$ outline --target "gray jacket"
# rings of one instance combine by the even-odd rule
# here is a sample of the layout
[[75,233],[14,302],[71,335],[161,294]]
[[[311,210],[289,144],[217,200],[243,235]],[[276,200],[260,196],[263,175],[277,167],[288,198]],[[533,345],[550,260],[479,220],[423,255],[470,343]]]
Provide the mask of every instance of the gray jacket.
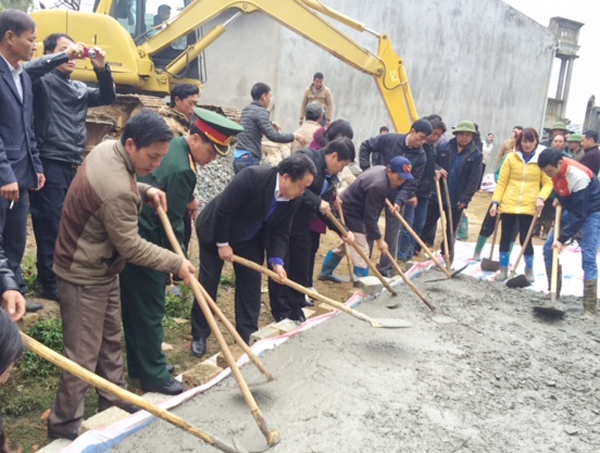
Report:
[[261,144],[262,136],[265,135],[269,140],[279,143],[289,143],[294,141],[294,136],[291,132],[287,134],[278,132],[274,128],[267,109],[262,106],[258,101],[254,101],[243,109],[240,122],[244,130],[238,134],[236,149],[248,151],[260,160],[262,154],[261,149]]
[[99,89],[87,87],[85,83],[73,80],[68,76],[53,68],[69,61],[65,51],[50,55],[45,55],[25,65],[24,68],[32,79],[34,99],[34,110],[35,132],[40,158],[59,161],[74,165],[80,165],[82,161],[87,142],[86,120],[88,107],[112,104],[116,98],[116,93],[109,67],[102,71],[95,70],[98,79]]

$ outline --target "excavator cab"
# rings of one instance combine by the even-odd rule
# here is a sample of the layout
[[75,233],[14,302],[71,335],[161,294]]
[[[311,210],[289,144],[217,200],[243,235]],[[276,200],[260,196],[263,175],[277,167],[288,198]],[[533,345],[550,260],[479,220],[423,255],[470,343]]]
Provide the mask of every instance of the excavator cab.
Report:
[[[194,0],[112,0],[109,13],[130,35],[137,46],[141,45],[161,30],[169,26],[172,19],[179,13]],[[152,57],[154,63],[157,69],[164,70],[166,66],[176,58],[180,53],[200,39],[202,34],[202,29],[200,27],[187,35],[175,41]],[[197,79],[205,83],[206,77],[206,68],[204,62],[204,55],[202,52],[197,60],[190,62],[176,77]],[[101,2],[97,0],[94,6],[94,12],[98,12],[98,7]]]

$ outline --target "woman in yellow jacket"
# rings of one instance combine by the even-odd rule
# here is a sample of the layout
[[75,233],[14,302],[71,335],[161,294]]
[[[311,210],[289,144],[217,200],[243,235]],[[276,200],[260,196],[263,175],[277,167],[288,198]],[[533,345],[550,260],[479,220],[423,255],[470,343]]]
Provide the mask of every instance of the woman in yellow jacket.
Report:
[[[553,187],[552,181],[546,174],[542,172],[537,164],[539,153],[545,148],[539,145],[539,137],[537,131],[532,128],[526,128],[518,137],[515,147],[515,152],[508,155],[501,169],[490,212],[491,217],[495,217],[499,212],[502,216],[502,231],[500,245],[500,271],[499,280],[505,280],[508,275],[508,268],[510,260],[510,244],[515,240],[517,229],[520,234],[521,246],[524,243],[528,230],[535,215],[541,213],[545,201],[549,196]],[[534,282],[533,262],[534,258],[531,240],[527,245],[524,255],[525,265],[525,274],[529,282]]]

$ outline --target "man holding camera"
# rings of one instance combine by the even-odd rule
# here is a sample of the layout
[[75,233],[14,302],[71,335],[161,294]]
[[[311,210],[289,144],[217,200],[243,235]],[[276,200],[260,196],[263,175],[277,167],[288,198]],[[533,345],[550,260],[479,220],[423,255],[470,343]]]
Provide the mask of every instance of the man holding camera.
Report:
[[[44,56],[25,65],[25,69],[32,79],[34,98],[35,134],[40,155],[47,181],[44,189],[31,194],[31,209],[33,226],[37,245],[37,259],[38,279],[42,288],[42,296],[54,300],[58,300],[56,278],[52,269],[54,258],[54,249],[59,227],[62,208],[67,191],[82,161],[87,142],[86,118],[88,108],[113,103],[117,97],[111,73],[106,61],[104,52],[100,48],[89,49],[81,43],[75,43],[68,35],[56,33],[49,36],[44,40]],[[99,88],[88,88],[83,82],[72,80],[71,76],[76,68],[75,60],[88,58],[97,76]]]

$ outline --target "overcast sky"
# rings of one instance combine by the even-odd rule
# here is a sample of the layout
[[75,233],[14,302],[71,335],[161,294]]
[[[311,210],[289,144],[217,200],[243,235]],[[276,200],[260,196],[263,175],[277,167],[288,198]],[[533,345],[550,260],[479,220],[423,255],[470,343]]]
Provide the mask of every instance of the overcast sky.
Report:
[[[545,26],[549,26],[550,17],[558,16],[584,23],[579,36],[579,58],[575,61],[567,108],[567,117],[574,123],[578,124],[583,123],[588,100],[591,95],[596,95],[596,105],[600,105],[600,1],[596,0],[503,0],[508,4]],[[557,81],[557,75],[561,60],[555,59],[554,76],[550,85],[549,94],[552,98],[556,95]]]

